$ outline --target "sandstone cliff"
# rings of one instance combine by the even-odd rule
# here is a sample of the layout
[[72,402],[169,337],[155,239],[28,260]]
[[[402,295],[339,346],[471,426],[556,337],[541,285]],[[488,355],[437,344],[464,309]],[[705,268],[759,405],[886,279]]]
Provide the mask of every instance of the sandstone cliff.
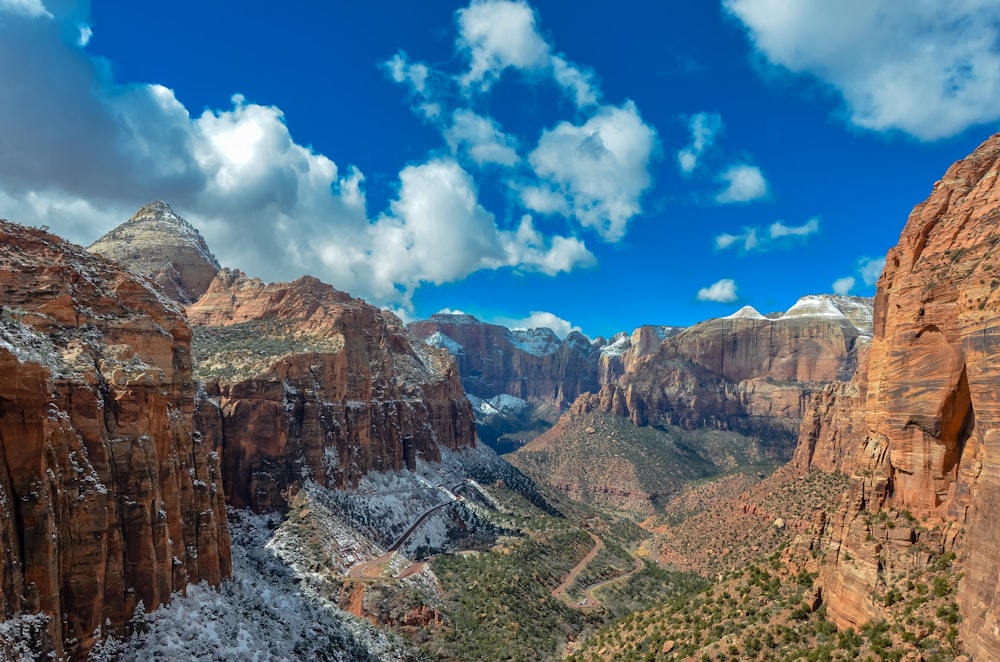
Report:
[[183,304],[190,304],[203,294],[219,269],[219,264],[198,231],[179,216],[165,202],[157,201],[143,206],[128,221],[106,234],[88,248],[91,252],[100,254],[136,272],[149,277],[161,286],[168,297]]
[[196,387],[192,377],[189,328],[177,306],[125,270],[42,231],[0,222],[0,287],[4,293],[0,323],[0,527],[4,533],[0,571],[0,621],[22,611],[50,614],[49,634],[57,653],[81,658],[94,643],[94,632],[109,622],[115,631],[124,626],[140,601],[150,611],[193,582],[218,583],[230,573],[229,539],[217,457],[193,425]]
[[449,350],[455,357],[465,390],[478,397],[488,399],[501,394],[508,394],[527,401],[551,404],[564,408],[583,392],[596,391],[600,386],[598,378],[598,363],[603,342],[592,343],[580,333],[572,332],[562,341],[550,329],[512,330],[502,326],[484,323],[469,315],[437,314],[429,319],[408,324],[408,329],[413,335],[431,345]]
[[207,397],[197,411],[204,435],[220,450],[226,497],[233,506],[264,510],[285,506],[289,490],[297,487],[304,476],[330,487],[354,486],[367,471],[412,468],[417,458],[439,461],[441,446],[453,449],[474,446],[476,432],[471,407],[463,392],[455,362],[447,352],[410,339],[398,318],[307,276],[290,283],[269,284],[223,268],[200,299],[188,308],[189,319],[195,327],[194,347],[199,375],[206,380]]
[[896,246],[889,252],[876,297],[874,334],[867,366],[850,384],[832,387],[817,400],[802,429],[798,465],[845,469],[852,474],[849,500],[828,526],[829,550],[821,577],[829,614],[840,626],[855,625],[881,615],[881,596],[911,570],[918,570],[936,554],[956,552],[964,575],[957,594],[965,645],[979,659],[1000,659],[1000,568],[996,556],[996,541],[1000,536],[1000,407],[997,385],[1000,378],[1000,173],[1000,136],[993,136],[966,159],[953,165],[935,186],[929,198],[913,210]]
[[709,320],[665,338],[658,344],[635,338],[623,356],[621,376],[603,385],[599,392],[581,397],[573,406],[574,412],[603,411],[629,417],[636,425],[676,425],[687,428],[712,427],[750,432],[775,431],[791,439],[797,430],[812,393],[833,381],[853,374],[859,349],[871,334],[871,308],[867,300],[850,297],[810,296],[800,300],[784,314],[765,317],[749,306],[728,317]]

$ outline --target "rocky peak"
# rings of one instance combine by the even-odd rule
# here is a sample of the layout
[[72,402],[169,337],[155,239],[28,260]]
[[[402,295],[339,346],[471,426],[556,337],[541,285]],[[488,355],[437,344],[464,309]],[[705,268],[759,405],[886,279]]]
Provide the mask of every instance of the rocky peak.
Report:
[[159,284],[167,296],[183,304],[190,304],[202,295],[221,266],[198,231],[180,216],[165,202],[156,201],[143,206],[127,221],[106,234],[88,248],[91,252],[100,254],[121,264],[135,272],[148,277]]

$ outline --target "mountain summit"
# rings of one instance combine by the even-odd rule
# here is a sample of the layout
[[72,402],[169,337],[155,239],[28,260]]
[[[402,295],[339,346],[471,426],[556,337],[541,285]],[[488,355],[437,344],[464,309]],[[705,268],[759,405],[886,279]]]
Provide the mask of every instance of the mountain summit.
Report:
[[169,205],[161,201],[154,201],[142,207],[127,221],[106,234],[87,249],[93,253],[100,254],[152,279],[160,285],[169,297],[185,305],[194,302],[204,293],[221,267],[198,231],[186,221],[175,213]]

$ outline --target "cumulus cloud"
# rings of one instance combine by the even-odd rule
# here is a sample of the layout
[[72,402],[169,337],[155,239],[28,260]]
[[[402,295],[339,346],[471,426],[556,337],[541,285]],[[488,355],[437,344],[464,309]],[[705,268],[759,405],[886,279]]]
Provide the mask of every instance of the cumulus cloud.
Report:
[[677,152],[678,164],[682,173],[686,175],[691,174],[697,166],[701,156],[713,143],[718,133],[723,129],[722,117],[717,113],[701,112],[691,116],[688,125],[691,136],[691,143]]
[[550,312],[544,311],[531,311],[527,317],[518,319],[500,317],[493,321],[498,324],[517,330],[540,328],[547,328],[552,330],[559,338],[563,339],[572,331],[583,333],[580,327]]
[[[557,53],[539,31],[536,11],[522,0],[477,0],[455,13],[457,28],[456,55],[466,67],[451,73],[410,61],[402,51],[382,65],[390,78],[408,88],[414,111],[439,131],[452,154],[466,168],[476,170],[488,165],[506,169],[502,183],[523,209],[537,214],[562,216],[596,232],[603,241],[618,241],[625,235],[629,221],[642,211],[641,197],[652,186],[651,166],[660,149],[656,129],[643,121],[636,105],[630,100],[618,105],[599,105],[600,93],[591,72]],[[517,83],[525,86],[556,85],[575,103],[574,117],[540,129],[535,145],[504,130],[499,122],[486,113],[495,81],[507,70],[518,71]],[[553,242],[563,255],[580,252],[578,245],[566,237]]]
[[483,117],[468,109],[457,109],[453,112],[451,125],[444,130],[444,138],[453,152],[465,151],[476,164],[492,163],[511,167],[518,162],[517,143],[515,139],[502,131],[495,120]]
[[698,291],[697,298],[700,301],[706,301],[722,303],[732,303],[738,299],[736,292],[738,287],[733,279],[722,279],[707,287],[702,288]]
[[[81,16],[5,12],[0,23],[0,69],[5,72],[0,118],[4,147],[0,152],[0,198],[5,216],[24,223],[44,225],[72,240],[86,245],[150,200],[165,199],[200,229],[222,262],[269,280],[288,280],[307,272],[405,314],[414,290],[425,283],[438,284],[460,279],[477,270],[507,268],[553,275],[594,263],[593,255],[576,237],[542,235],[527,217],[508,230],[479,201],[475,180],[453,157],[430,158],[400,171],[397,196],[380,215],[368,212],[363,173],[352,167],[340,168],[332,159],[294,141],[279,107],[250,103],[237,94],[228,108],[206,110],[193,117],[168,88],[155,84],[117,84],[107,62],[89,56],[80,45]],[[459,115],[456,125],[486,128],[485,132],[455,130],[456,149],[484,161],[510,160],[506,139],[487,119]],[[386,69],[429,100],[434,72],[400,58]]]
[[847,294],[851,292],[857,284],[858,278],[867,286],[870,287],[876,284],[885,266],[885,257],[871,258],[866,256],[859,258],[856,262],[856,271],[857,277],[853,276],[845,276],[834,281],[833,286],[834,292],[838,294]]
[[521,200],[528,208],[541,213],[555,213],[575,217],[582,225],[595,229],[606,241],[617,241],[625,234],[629,220],[641,211],[640,197],[652,183],[649,166],[658,143],[655,130],[643,121],[634,103],[630,101],[619,107],[603,106],[596,114],[581,125],[563,122],[543,133],[529,160],[536,175],[542,180],[540,184],[522,187]]
[[593,83],[593,74],[568,61],[564,56],[554,54],[551,47],[538,31],[535,11],[524,1],[478,0],[456,13],[459,30],[457,49],[469,60],[469,70],[458,79],[464,88],[487,91],[506,69],[511,68],[531,73],[548,73],[572,98],[578,107],[597,104],[599,95]]
[[15,14],[21,14],[28,17],[53,17],[40,0],[0,0],[0,12],[7,12]]
[[870,286],[876,284],[885,266],[885,257],[873,258],[863,257],[858,260],[858,272],[865,284]]
[[778,0],[723,0],[725,9],[744,23],[754,46],[769,62],[797,74],[810,75],[831,86],[842,97],[849,120],[857,126],[876,131],[900,130],[923,140],[935,140],[957,134],[968,127],[1000,119],[1000,6],[993,0],[964,0],[950,3],[879,0],[848,0],[836,3],[812,0],[791,3]]
[[715,200],[722,204],[748,202],[766,197],[769,189],[767,181],[758,167],[746,164],[733,164],[720,174],[719,181],[724,184],[724,188],[716,195]]
[[855,278],[851,276],[835,279],[832,285],[832,288],[835,294],[842,295],[848,295],[854,287],[855,283]]
[[793,240],[807,237],[819,231],[819,218],[813,218],[798,226],[790,226],[780,221],[774,222],[765,229],[758,227],[746,227],[740,234],[722,233],[716,236],[714,240],[715,248],[721,250],[737,247],[744,252],[748,252],[756,250],[763,251],[779,247],[790,247]]

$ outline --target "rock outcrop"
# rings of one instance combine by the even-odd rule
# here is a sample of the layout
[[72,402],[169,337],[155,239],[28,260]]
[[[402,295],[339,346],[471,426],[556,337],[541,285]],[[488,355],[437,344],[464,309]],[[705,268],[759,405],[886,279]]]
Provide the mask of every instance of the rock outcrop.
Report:
[[116,265],[41,231],[0,221],[0,284],[3,307],[0,317],[0,527],[4,531],[0,572],[0,621],[20,612],[43,612],[49,615],[49,635],[57,654],[81,659],[93,645],[95,631],[123,629],[140,603],[150,611],[193,582],[217,584],[230,573],[229,537],[217,456],[194,427],[196,385],[192,377],[191,332],[179,308],[148,283]]
[[204,293],[220,268],[218,262],[197,230],[174,212],[168,204],[157,200],[140,208],[133,217],[106,234],[88,248],[92,252],[100,254],[150,278],[160,285],[167,296],[185,305],[193,302]]
[[565,409],[579,394],[599,389],[598,366],[603,340],[593,343],[578,332],[572,332],[562,341],[549,329],[511,330],[502,326],[484,323],[469,315],[457,314],[436,314],[429,319],[411,323],[407,328],[415,336],[429,345],[446,349],[455,357],[465,390],[482,399],[508,394],[529,402],[550,404]]
[[771,430],[793,440],[811,395],[829,383],[854,373],[858,351],[871,334],[871,307],[867,300],[852,297],[810,296],[800,300],[785,313],[766,317],[748,306],[728,317],[709,320],[667,337],[656,345],[637,333],[622,360],[622,375],[604,385],[599,392],[581,397],[572,407],[575,412],[603,411],[629,417],[636,425],[676,425],[687,428],[709,427],[738,430],[754,434]]
[[269,284],[223,268],[202,297],[188,308],[189,319],[195,327],[195,351],[199,375],[207,380],[207,398],[197,412],[206,437],[220,449],[226,496],[232,505],[261,511],[285,506],[288,495],[305,477],[330,487],[354,486],[367,471],[412,468],[417,458],[439,461],[441,446],[453,449],[474,446],[476,433],[472,410],[463,392],[456,364],[448,352],[411,339],[398,318],[307,276],[290,283]]
[[962,616],[961,633],[967,648],[978,659],[1000,659],[1000,568],[996,556],[996,541],[1000,536],[1000,288],[1000,135],[990,138],[970,156],[951,167],[926,201],[914,208],[896,246],[890,251],[876,293],[874,335],[866,368],[850,384],[836,386],[817,398],[803,428],[797,461],[801,466],[840,467],[852,473],[850,496],[839,515],[828,524],[829,550],[821,578],[829,615],[841,626],[854,626],[880,616],[880,598],[907,570],[918,569],[935,554],[955,552],[964,575],[956,597]]

